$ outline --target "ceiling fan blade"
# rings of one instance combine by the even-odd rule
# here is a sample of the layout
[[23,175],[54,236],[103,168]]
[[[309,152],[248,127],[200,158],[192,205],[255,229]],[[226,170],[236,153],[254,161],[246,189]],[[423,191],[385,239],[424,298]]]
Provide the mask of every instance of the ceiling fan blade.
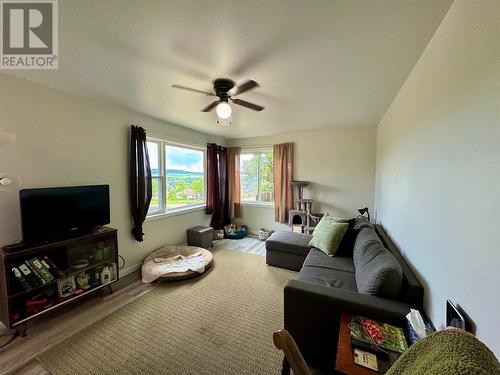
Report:
[[235,96],[250,90],[254,88],[259,86],[257,82],[252,80],[247,80],[247,81],[237,87],[236,90],[235,94],[232,96]]
[[258,111],[262,111],[265,107],[260,106],[240,99],[231,99],[234,104],[240,105],[253,110]]
[[201,110],[203,112],[208,112],[210,111],[217,106],[220,102],[220,100],[218,100],[210,104],[206,107]]
[[175,83],[172,87],[186,90],[194,92],[196,92],[209,96],[214,96],[216,95],[210,92],[200,90],[188,87],[176,84]]

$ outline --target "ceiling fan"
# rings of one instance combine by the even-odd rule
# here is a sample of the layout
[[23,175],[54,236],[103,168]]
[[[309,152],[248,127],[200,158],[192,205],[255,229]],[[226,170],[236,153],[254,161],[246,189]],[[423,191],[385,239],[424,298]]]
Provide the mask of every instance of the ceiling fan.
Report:
[[213,102],[201,110],[203,112],[208,112],[216,108],[216,111],[219,118],[223,119],[227,119],[231,116],[232,110],[229,101],[235,104],[257,111],[262,111],[265,107],[233,97],[241,94],[259,86],[258,83],[252,80],[248,80],[236,87],[235,91],[232,95],[229,91],[234,88],[236,84],[233,80],[224,78],[218,78],[213,81],[213,92],[209,92],[175,84],[171,86],[173,87],[200,93],[209,96],[217,96],[219,99]]

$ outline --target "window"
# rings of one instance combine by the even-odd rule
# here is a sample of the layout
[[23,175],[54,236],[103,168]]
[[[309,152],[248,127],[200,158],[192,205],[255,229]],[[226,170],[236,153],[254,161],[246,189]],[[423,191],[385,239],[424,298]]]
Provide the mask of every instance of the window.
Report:
[[191,146],[180,145],[158,139],[148,138],[147,144],[151,167],[152,177],[152,198],[148,214],[148,216],[185,210],[191,208],[204,206],[205,200],[205,153],[204,149]]
[[273,167],[273,153],[269,150],[263,151],[248,152],[242,151],[240,158],[241,199],[243,203],[258,203],[271,204],[274,200]]

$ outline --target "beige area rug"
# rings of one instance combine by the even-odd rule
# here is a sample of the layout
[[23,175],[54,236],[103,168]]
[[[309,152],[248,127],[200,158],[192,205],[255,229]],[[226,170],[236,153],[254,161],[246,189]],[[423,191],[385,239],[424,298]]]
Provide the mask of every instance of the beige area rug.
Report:
[[214,254],[214,265],[208,273],[197,278],[175,283],[161,283],[150,292],[48,350],[37,358],[51,373],[56,374],[222,374],[280,374],[282,356],[272,343],[273,331],[283,327],[283,288],[287,280],[295,276],[295,272],[267,266],[264,257],[219,248]]

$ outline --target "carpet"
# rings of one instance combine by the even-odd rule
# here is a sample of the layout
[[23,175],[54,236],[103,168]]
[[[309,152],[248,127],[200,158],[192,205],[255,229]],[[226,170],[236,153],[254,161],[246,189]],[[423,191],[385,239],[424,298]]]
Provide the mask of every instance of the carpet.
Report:
[[275,330],[283,327],[283,288],[287,280],[295,276],[295,272],[267,266],[264,257],[225,249],[217,249],[214,255],[214,265],[206,274],[194,279],[172,283],[160,283],[150,292],[65,340],[36,357],[52,374],[279,374],[283,355],[272,344],[272,335]]

